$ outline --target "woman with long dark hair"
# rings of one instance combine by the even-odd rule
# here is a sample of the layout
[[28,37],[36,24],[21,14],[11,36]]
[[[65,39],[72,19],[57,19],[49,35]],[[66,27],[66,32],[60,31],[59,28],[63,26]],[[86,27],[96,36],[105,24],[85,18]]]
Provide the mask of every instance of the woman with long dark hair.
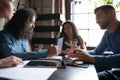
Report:
[[[14,55],[23,59],[32,59],[43,58],[49,56],[55,55],[57,54],[57,50],[56,47],[48,49],[38,50],[39,51],[30,52],[29,47],[29,34],[32,34],[33,32],[33,30],[35,26],[36,13],[33,9],[29,8],[21,8],[23,9],[19,9],[14,15],[10,21],[4,26],[4,31],[3,29],[0,33],[0,45],[2,48],[1,50],[0,48],[0,52],[2,52],[4,54],[11,53],[9,54]],[[7,48],[7,53],[6,51]]]
[[[74,23],[70,21],[67,21],[63,23],[62,27],[62,31],[60,35],[60,37],[64,37],[63,45],[62,49],[63,47],[63,53],[68,52],[66,51],[70,51],[68,50],[74,47],[82,49],[86,49],[85,43],[82,38],[78,33],[78,29],[77,31],[76,27]],[[72,45],[74,42],[74,46]]]

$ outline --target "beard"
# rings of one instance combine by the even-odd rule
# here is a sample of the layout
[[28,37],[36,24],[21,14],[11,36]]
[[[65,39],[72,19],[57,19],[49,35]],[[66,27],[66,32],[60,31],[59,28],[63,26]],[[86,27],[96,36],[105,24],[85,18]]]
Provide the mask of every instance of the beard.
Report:
[[99,24],[99,25],[101,29],[107,29],[109,24],[109,22],[105,22],[101,24]]

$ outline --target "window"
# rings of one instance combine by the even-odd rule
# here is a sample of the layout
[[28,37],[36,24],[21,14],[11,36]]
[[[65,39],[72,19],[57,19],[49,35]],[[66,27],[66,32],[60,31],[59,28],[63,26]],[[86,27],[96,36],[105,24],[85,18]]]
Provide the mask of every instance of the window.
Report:
[[[80,1],[72,1],[71,4],[71,21],[73,21],[77,27],[77,28],[79,31],[79,33],[86,43],[86,45],[90,47],[94,47],[98,45],[101,40],[102,37],[105,31],[106,30],[101,30],[99,26],[96,22],[94,13],[94,9],[95,7],[91,5],[90,4],[89,0],[82,0]],[[117,11],[117,17],[120,21],[120,11]]]

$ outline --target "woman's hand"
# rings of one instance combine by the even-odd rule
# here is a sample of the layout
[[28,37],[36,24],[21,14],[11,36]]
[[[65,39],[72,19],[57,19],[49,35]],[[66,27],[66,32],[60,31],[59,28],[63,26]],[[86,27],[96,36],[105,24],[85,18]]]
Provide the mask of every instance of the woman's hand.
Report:
[[58,46],[53,45],[49,47],[51,48],[48,49],[48,57],[53,57],[51,56],[59,55],[60,54],[60,50]]
[[14,56],[10,56],[2,59],[0,59],[0,67],[9,67],[16,66],[23,63],[21,58],[19,58]]
[[68,55],[66,54],[72,53],[74,53],[72,52],[76,49],[80,49],[79,48],[77,45],[76,41],[71,41],[70,39],[70,42],[71,48],[67,48],[67,49],[62,51],[62,53]]

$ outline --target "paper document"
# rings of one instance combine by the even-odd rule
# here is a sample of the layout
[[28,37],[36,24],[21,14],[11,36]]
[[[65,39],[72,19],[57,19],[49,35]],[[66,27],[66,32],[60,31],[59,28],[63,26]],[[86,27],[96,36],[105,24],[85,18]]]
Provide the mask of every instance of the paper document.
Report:
[[60,38],[58,38],[57,45],[60,49],[60,54],[62,52],[63,40],[65,39],[62,37]]
[[20,65],[20,66],[9,68],[4,68],[0,69],[0,77],[1,77],[17,80],[46,80],[58,69],[56,68],[26,68],[22,67],[25,65]]

